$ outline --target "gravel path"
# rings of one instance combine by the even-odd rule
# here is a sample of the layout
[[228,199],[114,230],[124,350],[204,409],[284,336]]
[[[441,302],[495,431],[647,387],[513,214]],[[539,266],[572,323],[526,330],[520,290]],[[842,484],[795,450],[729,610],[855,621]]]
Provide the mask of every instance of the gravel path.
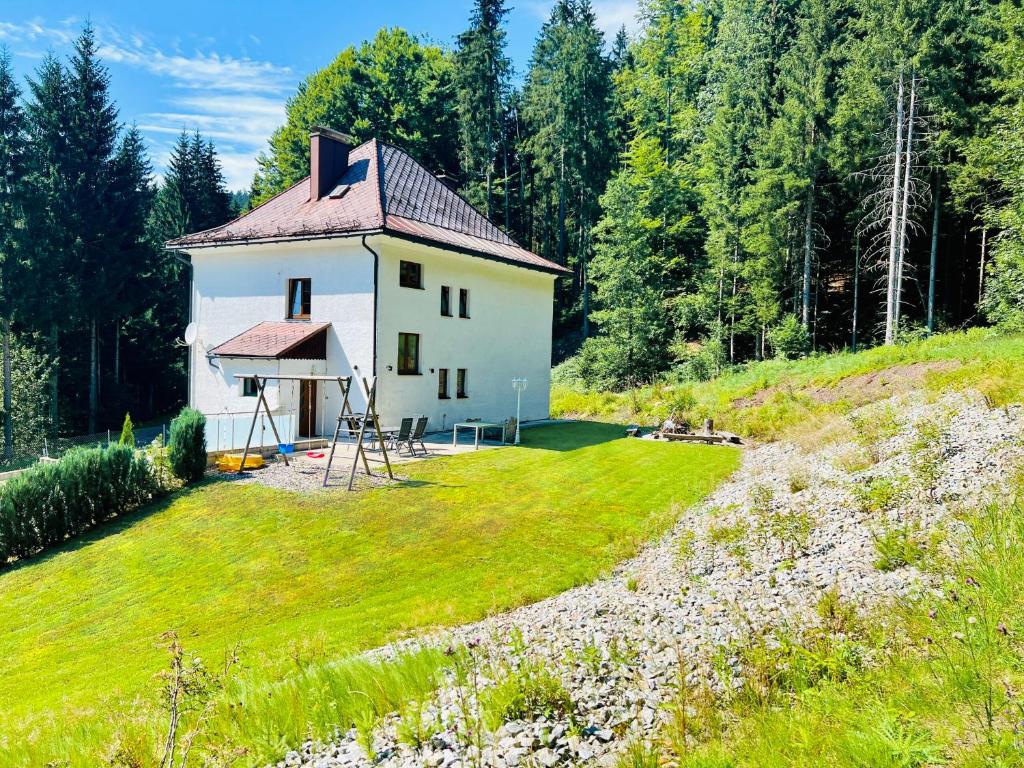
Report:
[[[784,442],[746,450],[742,468],[703,504],[683,514],[673,531],[605,578],[538,603],[416,642],[474,646],[480,685],[486,688],[495,667],[507,670],[538,663],[559,677],[572,699],[573,715],[538,716],[509,722],[481,736],[466,736],[474,724],[466,716],[467,693],[450,680],[421,715],[430,738],[416,749],[397,738],[397,716],[389,718],[374,734],[374,761],[351,730],[329,745],[306,744],[277,765],[334,768],[341,766],[493,766],[583,764],[608,765],[632,738],[653,734],[667,715],[661,705],[682,679],[721,681],[712,671],[713,658],[738,668],[729,648],[765,627],[803,627],[815,621],[815,609],[825,590],[837,589],[843,598],[865,608],[929,586],[911,566],[885,572],[876,568],[876,537],[886,525],[920,525],[923,530],[955,524],[949,512],[997,487],[1024,456],[1024,408],[989,409],[977,395],[949,394],[932,403],[915,394],[861,408],[851,415],[861,434],[876,432],[876,439],[850,443],[851,430],[809,452]],[[892,509],[867,511],[859,500],[879,477],[908,478]],[[919,480],[933,471],[935,487],[929,492]],[[390,655],[398,645],[373,652]]]

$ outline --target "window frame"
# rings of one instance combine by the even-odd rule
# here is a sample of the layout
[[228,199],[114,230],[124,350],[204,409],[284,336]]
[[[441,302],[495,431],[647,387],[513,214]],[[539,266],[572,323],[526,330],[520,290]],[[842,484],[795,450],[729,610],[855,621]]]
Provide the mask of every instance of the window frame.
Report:
[[459,288],[459,318],[468,319],[470,318],[469,305],[469,288]]
[[[399,332],[398,343],[398,350],[396,370],[399,375],[421,375],[420,362],[420,334],[409,332]],[[407,355],[403,349],[403,339],[410,338],[415,339],[415,343],[413,359],[413,369],[403,367],[403,359]]]
[[246,398],[251,397],[258,397],[259,392],[259,388],[257,380],[255,377],[248,377],[241,380],[241,396]]
[[[307,277],[301,277],[297,278],[289,278],[287,283],[286,304],[286,319],[293,320],[309,320],[311,317],[311,278]],[[301,292],[299,296],[300,311],[298,314],[294,313],[294,290],[297,285]]]
[[[409,260],[401,259],[399,266],[399,287],[408,288],[424,290],[423,275],[423,267],[422,263]],[[416,284],[407,281],[406,267],[407,265],[416,267]]]
[[451,298],[451,287],[446,285],[441,285],[441,298],[440,315],[443,317],[452,317]]
[[458,368],[456,376],[456,395],[457,399],[466,399],[469,397],[467,387],[468,369],[464,368]]
[[450,369],[446,368],[438,368],[438,399],[444,400],[451,399],[450,390],[450,377],[449,375]]

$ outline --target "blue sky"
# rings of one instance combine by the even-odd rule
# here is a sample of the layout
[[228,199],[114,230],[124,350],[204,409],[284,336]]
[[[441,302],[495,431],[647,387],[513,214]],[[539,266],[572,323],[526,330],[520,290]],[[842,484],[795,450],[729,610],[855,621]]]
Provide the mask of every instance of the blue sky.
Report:
[[[123,122],[134,122],[143,130],[157,174],[161,170],[173,142],[182,129],[198,129],[216,142],[230,187],[247,189],[255,167],[254,158],[284,116],[284,102],[304,76],[328,63],[342,48],[369,38],[381,26],[399,26],[447,46],[466,25],[471,0],[396,0],[321,2],[186,0],[155,2],[148,0],[93,2],[78,0],[3,0],[0,4],[0,44],[8,48],[19,76],[31,75],[48,49],[65,58],[86,17],[94,24],[112,80],[112,89]],[[520,75],[525,70],[535,37],[553,2],[549,0],[509,0],[508,50]],[[636,0],[595,0],[594,5],[607,36],[623,24],[635,29]]]

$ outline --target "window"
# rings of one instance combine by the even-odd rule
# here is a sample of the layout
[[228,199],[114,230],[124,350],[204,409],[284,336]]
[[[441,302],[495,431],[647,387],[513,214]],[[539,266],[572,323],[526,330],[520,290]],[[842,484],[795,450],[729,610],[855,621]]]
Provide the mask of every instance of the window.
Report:
[[451,317],[452,314],[450,304],[450,286],[441,286],[441,307],[440,311],[442,316]]
[[288,304],[287,319],[309,319],[311,304],[311,278],[293,278],[288,281]]
[[467,375],[467,369],[461,368],[457,370],[457,398],[468,398],[466,383]]
[[422,278],[422,265],[418,263],[402,260],[400,263],[400,287],[423,289]]
[[468,289],[460,289],[459,296],[459,318],[469,318],[469,294]]
[[404,375],[413,375],[419,373],[419,334],[411,333],[399,333],[398,358],[398,373]]
[[440,368],[438,371],[438,399],[449,399],[449,369],[445,368]]
[[256,378],[251,377],[243,379],[242,384],[242,395],[245,397],[256,397],[258,394],[258,386]]

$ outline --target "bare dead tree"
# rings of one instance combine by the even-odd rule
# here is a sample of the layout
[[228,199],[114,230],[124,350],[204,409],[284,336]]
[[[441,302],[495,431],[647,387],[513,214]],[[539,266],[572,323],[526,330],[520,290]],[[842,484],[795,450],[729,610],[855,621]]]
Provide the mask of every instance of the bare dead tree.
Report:
[[865,212],[856,233],[859,242],[862,236],[866,242],[861,263],[867,273],[880,273],[875,288],[885,293],[884,339],[886,344],[892,344],[898,335],[903,296],[904,280],[913,278],[912,270],[906,257],[910,236],[921,229],[917,219],[919,213],[926,208],[931,196],[931,184],[920,184],[922,169],[918,161],[924,133],[920,105],[921,78],[912,72],[908,83],[902,65],[894,83],[895,96],[891,120],[880,136],[881,150],[872,168],[859,174],[868,182],[865,186],[866,192],[861,206]]

